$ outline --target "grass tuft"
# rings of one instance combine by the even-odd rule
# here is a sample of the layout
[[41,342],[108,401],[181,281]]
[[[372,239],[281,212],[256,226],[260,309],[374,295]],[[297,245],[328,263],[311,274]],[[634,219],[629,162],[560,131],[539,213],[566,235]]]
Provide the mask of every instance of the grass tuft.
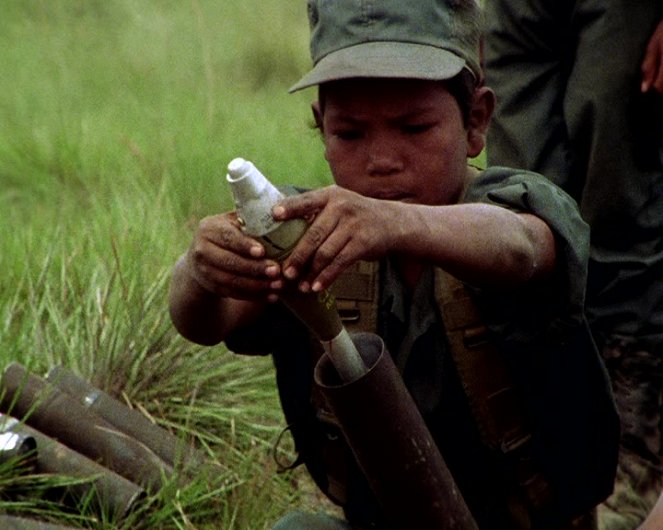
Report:
[[67,2],[5,1],[0,19],[0,187],[0,369],[16,361],[40,376],[56,365],[63,365],[141,412],[185,442],[194,444],[206,454],[215,469],[184,483],[176,477],[124,518],[98,511],[92,497],[73,499],[63,493],[80,479],[19,472],[16,466],[0,465],[0,512],[81,528],[112,529],[267,529],[280,515],[293,508],[319,504],[302,469],[277,476],[270,448],[283,425],[270,359],[229,355],[223,346],[204,348],[186,342],[173,331],[167,312],[167,290],[171,267],[188,245],[199,219],[230,207],[230,194],[224,184],[226,163],[238,155],[252,160],[276,182],[313,187],[329,181],[318,136],[308,127],[310,93],[287,95],[287,89],[308,68],[306,15],[304,2],[221,2],[210,0],[74,0]]

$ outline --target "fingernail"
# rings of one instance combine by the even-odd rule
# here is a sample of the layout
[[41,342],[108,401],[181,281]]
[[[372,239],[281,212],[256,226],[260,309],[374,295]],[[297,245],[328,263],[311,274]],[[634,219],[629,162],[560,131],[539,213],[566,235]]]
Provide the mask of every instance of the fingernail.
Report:
[[250,248],[250,252],[251,256],[256,257],[261,257],[263,254],[264,250],[262,246],[258,245],[255,245]]
[[291,266],[284,271],[284,273],[285,277],[289,279],[293,279],[297,276],[297,272],[295,268]]
[[275,217],[280,217],[284,215],[285,213],[285,208],[282,206],[276,205],[273,209],[272,215]]
[[299,290],[304,293],[306,293],[310,291],[311,287],[309,283],[305,281],[304,281],[299,284]]
[[270,288],[275,290],[279,290],[282,289],[283,285],[283,284],[282,280],[277,280],[275,281],[270,283]]
[[315,281],[312,286],[312,291],[315,292],[319,292],[323,290],[323,288],[321,282],[317,281]]
[[270,277],[273,277],[278,275],[279,271],[279,266],[277,265],[268,265],[265,270],[265,274]]

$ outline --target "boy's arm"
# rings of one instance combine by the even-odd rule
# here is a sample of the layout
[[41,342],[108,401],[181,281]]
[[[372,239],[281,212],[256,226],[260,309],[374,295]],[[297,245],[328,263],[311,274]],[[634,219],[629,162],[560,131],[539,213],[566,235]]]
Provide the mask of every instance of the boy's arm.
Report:
[[316,290],[328,287],[345,268],[357,260],[375,260],[391,253],[440,266],[463,280],[478,286],[503,288],[548,276],[555,268],[555,238],[545,222],[531,214],[520,214],[495,205],[474,203],[445,206],[429,206],[373,199],[334,186],[286,199],[275,210],[275,218],[282,219],[316,214],[315,220],[283,266],[285,275],[290,278],[305,270],[304,284]]
[[531,214],[518,213],[496,205],[476,203],[440,207],[404,205],[399,216],[399,224],[406,229],[391,244],[403,254],[434,263],[460,279],[475,286],[503,288],[545,278],[553,273],[556,263],[555,239],[551,230],[543,220]]
[[230,332],[240,326],[249,322],[260,314],[263,305],[255,302],[234,299],[221,296],[202,287],[194,278],[190,270],[189,254],[184,254],[177,262],[174,269],[169,292],[169,309],[172,322],[180,334],[193,342],[205,345],[213,345],[223,341]]

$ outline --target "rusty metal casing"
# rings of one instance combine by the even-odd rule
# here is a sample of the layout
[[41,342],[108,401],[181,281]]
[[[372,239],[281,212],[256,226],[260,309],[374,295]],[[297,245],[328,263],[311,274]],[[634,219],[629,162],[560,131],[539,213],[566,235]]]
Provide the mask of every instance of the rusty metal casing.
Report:
[[118,430],[140,442],[151,449],[159,458],[169,465],[191,472],[208,464],[203,454],[166,430],[151,421],[137,410],[130,408],[105,392],[95,387],[69,370],[62,366],[54,366],[47,374],[45,380],[70,395],[79,403],[105,420]]
[[4,530],[75,530],[74,527],[61,525],[38,520],[21,517],[0,514],[0,527]]
[[339,422],[346,439],[384,511],[386,518],[396,529],[407,528],[412,530],[449,529],[469,530],[478,528],[413,400],[380,337],[372,333],[353,333],[352,338],[369,369],[364,377],[349,383],[343,383],[327,356],[322,356],[315,369],[315,380],[324,395],[329,407]]
[[41,473],[66,476],[91,480],[67,486],[67,490],[76,497],[83,498],[90,496],[101,506],[108,508],[110,512],[117,516],[123,516],[140,500],[145,497],[145,491],[139,486],[31,427],[10,416],[0,414],[0,433],[10,433],[33,439],[36,444],[35,471]]
[[0,410],[22,419],[30,426],[112,470],[120,475],[152,492],[160,488],[166,480],[172,476],[172,467],[163,461],[146,445],[119,431],[111,424],[81,404],[67,393],[60,390],[36,375],[27,373],[23,367],[16,363],[12,363],[6,368],[1,380],[2,398],[0,402]]

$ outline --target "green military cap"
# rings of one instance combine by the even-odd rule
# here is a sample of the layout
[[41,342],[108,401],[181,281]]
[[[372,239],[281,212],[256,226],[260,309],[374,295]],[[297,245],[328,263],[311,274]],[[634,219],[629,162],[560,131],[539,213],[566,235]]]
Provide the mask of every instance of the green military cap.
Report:
[[311,33],[310,49],[314,68],[291,88],[290,92],[331,81],[358,77],[407,78],[437,80],[449,79],[467,67],[477,79],[481,78],[479,55],[482,15],[478,0],[308,0],[308,14]]

